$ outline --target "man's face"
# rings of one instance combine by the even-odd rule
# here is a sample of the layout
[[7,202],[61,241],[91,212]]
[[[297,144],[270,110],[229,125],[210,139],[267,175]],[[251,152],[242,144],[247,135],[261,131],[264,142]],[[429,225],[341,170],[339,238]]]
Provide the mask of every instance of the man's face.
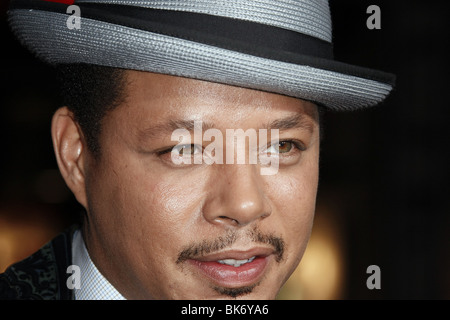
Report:
[[[255,299],[273,299],[300,261],[309,238],[313,220],[318,179],[319,137],[316,106],[309,102],[270,93],[183,78],[127,70],[127,101],[106,115],[103,121],[100,139],[101,155],[97,160],[89,155],[85,168],[85,188],[87,196],[87,218],[83,231],[88,250],[96,266],[125,297],[131,299],[201,299],[233,297]],[[271,138],[261,148],[269,146],[272,155],[279,158],[279,170],[273,175],[261,175],[258,164],[205,164],[174,164],[170,151],[179,142],[170,140],[173,130],[181,124],[188,124],[200,120],[206,127],[217,129],[226,137],[226,129],[279,129],[279,145],[270,146]],[[212,142],[204,140],[199,144],[183,150],[183,158],[205,148]]]

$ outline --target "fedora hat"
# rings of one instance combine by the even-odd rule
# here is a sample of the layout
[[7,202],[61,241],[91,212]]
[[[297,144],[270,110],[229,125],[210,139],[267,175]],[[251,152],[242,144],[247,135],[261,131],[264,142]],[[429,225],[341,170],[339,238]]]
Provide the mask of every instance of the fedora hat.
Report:
[[41,59],[53,65],[83,63],[160,73],[209,81],[281,94],[308,100],[334,110],[352,110],[376,105],[385,99],[394,86],[395,78],[392,74],[339,62],[333,59],[331,15],[328,0],[75,0],[80,15],[78,28],[69,28],[67,22],[73,14],[65,3],[40,0],[12,0],[8,14],[9,23],[13,32],[24,45]]

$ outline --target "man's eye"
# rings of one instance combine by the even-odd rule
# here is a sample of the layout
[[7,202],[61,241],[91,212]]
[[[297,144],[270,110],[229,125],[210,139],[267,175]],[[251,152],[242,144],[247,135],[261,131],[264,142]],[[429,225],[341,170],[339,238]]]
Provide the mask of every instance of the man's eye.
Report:
[[292,141],[280,141],[277,143],[273,144],[267,149],[267,153],[271,153],[278,154],[288,153],[292,151],[292,149],[297,148],[300,150],[304,150],[304,148],[299,145],[299,144]]
[[278,152],[281,153],[286,153],[291,151],[294,146],[292,142],[282,141],[278,143]]

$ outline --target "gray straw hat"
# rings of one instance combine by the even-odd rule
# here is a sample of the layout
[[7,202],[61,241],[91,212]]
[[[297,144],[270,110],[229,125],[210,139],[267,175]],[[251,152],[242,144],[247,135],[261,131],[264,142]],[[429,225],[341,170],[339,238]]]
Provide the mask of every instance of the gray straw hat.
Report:
[[12,0],[8,16],[11,28],[20,41],[40,58],[51,64],[84,63],[161,73],[221,83],[271,92],[309,100],[334,110],[352,110],[375,105],[384,100],[393,88],[395,77],[391,74],[338,62],[333,59],[331,20],[328,1],[323,0],[79,0],[74,3],[80,10],[80,25],[76,28],[69,28],[67,22],[73,12],[63,3],[38,0]]

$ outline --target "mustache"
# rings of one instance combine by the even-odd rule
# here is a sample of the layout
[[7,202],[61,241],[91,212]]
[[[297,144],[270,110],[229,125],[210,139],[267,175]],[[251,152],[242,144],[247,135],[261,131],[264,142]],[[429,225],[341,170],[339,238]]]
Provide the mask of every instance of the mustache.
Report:
[[[239,238],[238,231],[230,231],[225,235],[212,240],[204,240],[198,243],[194,243],[186,246],[179,254],[176,263],[181,263],[187,260],[201,257],[210,254],[215,253],[233,245]],[[269,245],[273,248],[276,261],[278,262],[282,261],[285,250],[285,243],[282,238],[269,233],[270,234],[265,234],[256,228],[255,228],[246,232],[248,238],[251,239],[252,243]]]

